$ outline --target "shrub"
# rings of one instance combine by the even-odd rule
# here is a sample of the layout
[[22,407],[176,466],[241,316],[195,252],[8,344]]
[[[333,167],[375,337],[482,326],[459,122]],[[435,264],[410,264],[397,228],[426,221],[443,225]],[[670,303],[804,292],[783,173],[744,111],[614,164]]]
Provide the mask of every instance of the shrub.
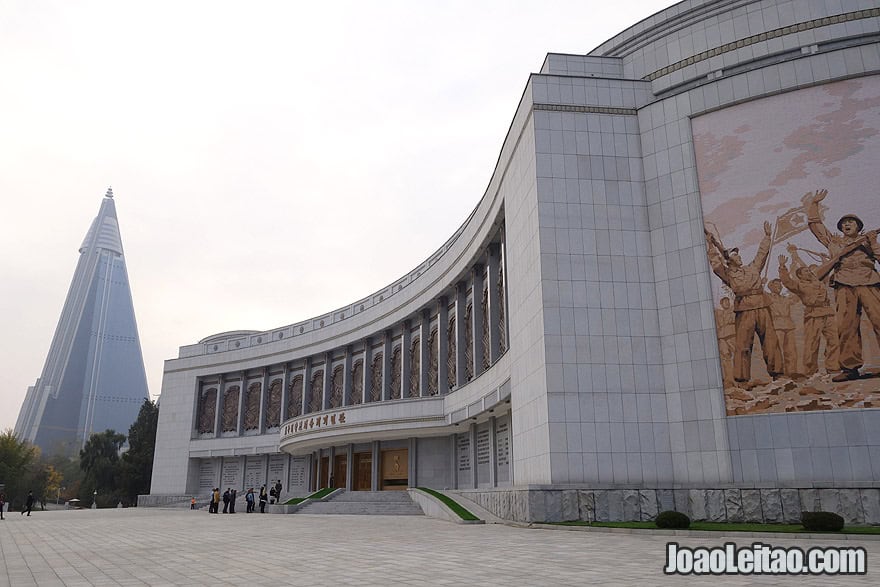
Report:
[[823,511],[811,512],[803,511],[801,517],[801,523],[806,530],[815,531],[839,531],[843,529],[844,525],[844,519],[836,513]]
[[677,529],[685,529],[689,528],[691,520],[686,514],[675,511],[663,511],[655,518],[655,523],[658,528]]

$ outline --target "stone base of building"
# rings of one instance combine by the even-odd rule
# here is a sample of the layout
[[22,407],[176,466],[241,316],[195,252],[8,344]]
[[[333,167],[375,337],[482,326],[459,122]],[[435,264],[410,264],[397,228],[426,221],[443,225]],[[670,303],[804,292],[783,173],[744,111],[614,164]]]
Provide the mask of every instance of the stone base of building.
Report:
[[830,511],[840,514],[849,525],[880,525],[880,488],[783,488],[667,489],[549,489],[517,488],[490,490],[461,490],[448,492],[460,494],[501,518],[519,522],[604,521],[652,521],[660,511],[673,510],[685,513],[694,521],[777,523],[799,523],[802,511]]
[[[138,495],[137,507],[184,507],[189,508],[191,504],[192,495]],[[198,507],[204,504],[199,502]]]

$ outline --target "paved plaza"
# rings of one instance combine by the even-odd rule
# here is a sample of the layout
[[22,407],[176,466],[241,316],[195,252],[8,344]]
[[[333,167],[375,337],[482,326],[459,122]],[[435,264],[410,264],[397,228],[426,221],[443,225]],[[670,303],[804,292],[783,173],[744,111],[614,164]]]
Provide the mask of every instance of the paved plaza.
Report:
[[[210,515],[203,511],[140,508],[125,509],[35,512],[29,519],[13,511],[0,526],[0,586],[121,585],[263,585],[277,587],[285,585],[676,585],[681,583],[747,585],[877,585],[872,567],[880,560],[880,541],[849,541],[845,544],[867,547],[869,576],[853,577],[667,577],[662,574],[666,537],[611,533],[519,528],[502,525],[459,525],[419,516],[330,516],[249,514]],[[765,541],[780,546],[824,546],[843,543],[779,538]],[[718,545],[737,538],[714,534],[711,538],[685,538],[678,541],[690,545]],[[739,537],[739,544],[750,544],[753,539]]]

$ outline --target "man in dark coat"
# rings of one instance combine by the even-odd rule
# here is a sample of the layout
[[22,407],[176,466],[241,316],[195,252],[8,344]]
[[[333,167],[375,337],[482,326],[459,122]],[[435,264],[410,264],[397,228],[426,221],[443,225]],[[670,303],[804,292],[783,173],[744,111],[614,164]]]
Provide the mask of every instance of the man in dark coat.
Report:
[[28,517],[31,515],[31,511],[35,501],[32,491],[29,491],[26,502],[26,510],[21,511],[22,515],[26,513]]
[[228,487],[227,490],[224,492],[223,497],[224,508],[222,513],[227,514],[228,512],[229,505],[230,501],[230,491]]

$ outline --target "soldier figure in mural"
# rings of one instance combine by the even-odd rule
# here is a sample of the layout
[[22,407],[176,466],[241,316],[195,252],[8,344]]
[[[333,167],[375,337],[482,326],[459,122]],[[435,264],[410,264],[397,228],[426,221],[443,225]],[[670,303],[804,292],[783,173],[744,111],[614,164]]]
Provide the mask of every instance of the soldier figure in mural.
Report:
[[715,308],[715,318],[718,335],[719,349],[722,367],[723,384],[725,388],[734,386],[733,375],[733,359],[735,351],[735,316],[732,303],[730,298],[725,296],[720,299],[720,308]]
[[799,297],[804,306],[804,320],[803,363],[806,375],[811,376],[818,372],[818,358],[821,339],[825,339],[824,368],[829,373],[839,371],[839,340],[834,310],[831,303],[827,281],[818,279],[813,268],[805,265],[798,256],[797,247],[789,244],[788,251],[791,256],[793,272],[789,272],[787,265],[788,257],[779,255],[779,271],[780,279],[787,289]]
[[767,261],[771,244],[771,224],[765,221],[763,237],[754,260],[748,264],[744,264],[739,254],[739,248],[725,249],[715,237],[706,229],[709,261],[713,271],[731,290],[735,296],[734,304],[735,326],[734,380],[744,387],[754,387],[751,381],[751,364],[754,335],[758,335],[768,373],[775,379],[783,374],[783,361],[770,310],[770,302],[763,288],[762,271]]
[[804,377],[798,373],[797,364],[797,355],[795,339],[795,324],[792,318],[792,310],[795,303],[795,299],[782,293],[783,282],[779,279],[772,279],[767,285],[769,291],[767,295],[770,301],[770,306],[773,324],[780,343],[783,356],[783,365],[785,375],[796,380]]
[[817,270],[817,277],[821,279],[828,273],[832,274],[832,286],[835,290],[837,325],[839,336],[841,372],[832,379],[838,382],[859,379],[859,370],[863,365],[863,351],[860,324],[863,310],[872,326],[875,334],[880,342],[880,279],[875,264],[880,256],[880,245],[877,240],[878,230],[873,230],[863,233],[864,222],[853,214],[846,214],[838,220],[837,227],[843,234],[834,234],[825,227],[820,213],[819,204],[827,195],[827,190],[823,189],[815,192],[807,208],[810,230],[829,251],[831,259]]

